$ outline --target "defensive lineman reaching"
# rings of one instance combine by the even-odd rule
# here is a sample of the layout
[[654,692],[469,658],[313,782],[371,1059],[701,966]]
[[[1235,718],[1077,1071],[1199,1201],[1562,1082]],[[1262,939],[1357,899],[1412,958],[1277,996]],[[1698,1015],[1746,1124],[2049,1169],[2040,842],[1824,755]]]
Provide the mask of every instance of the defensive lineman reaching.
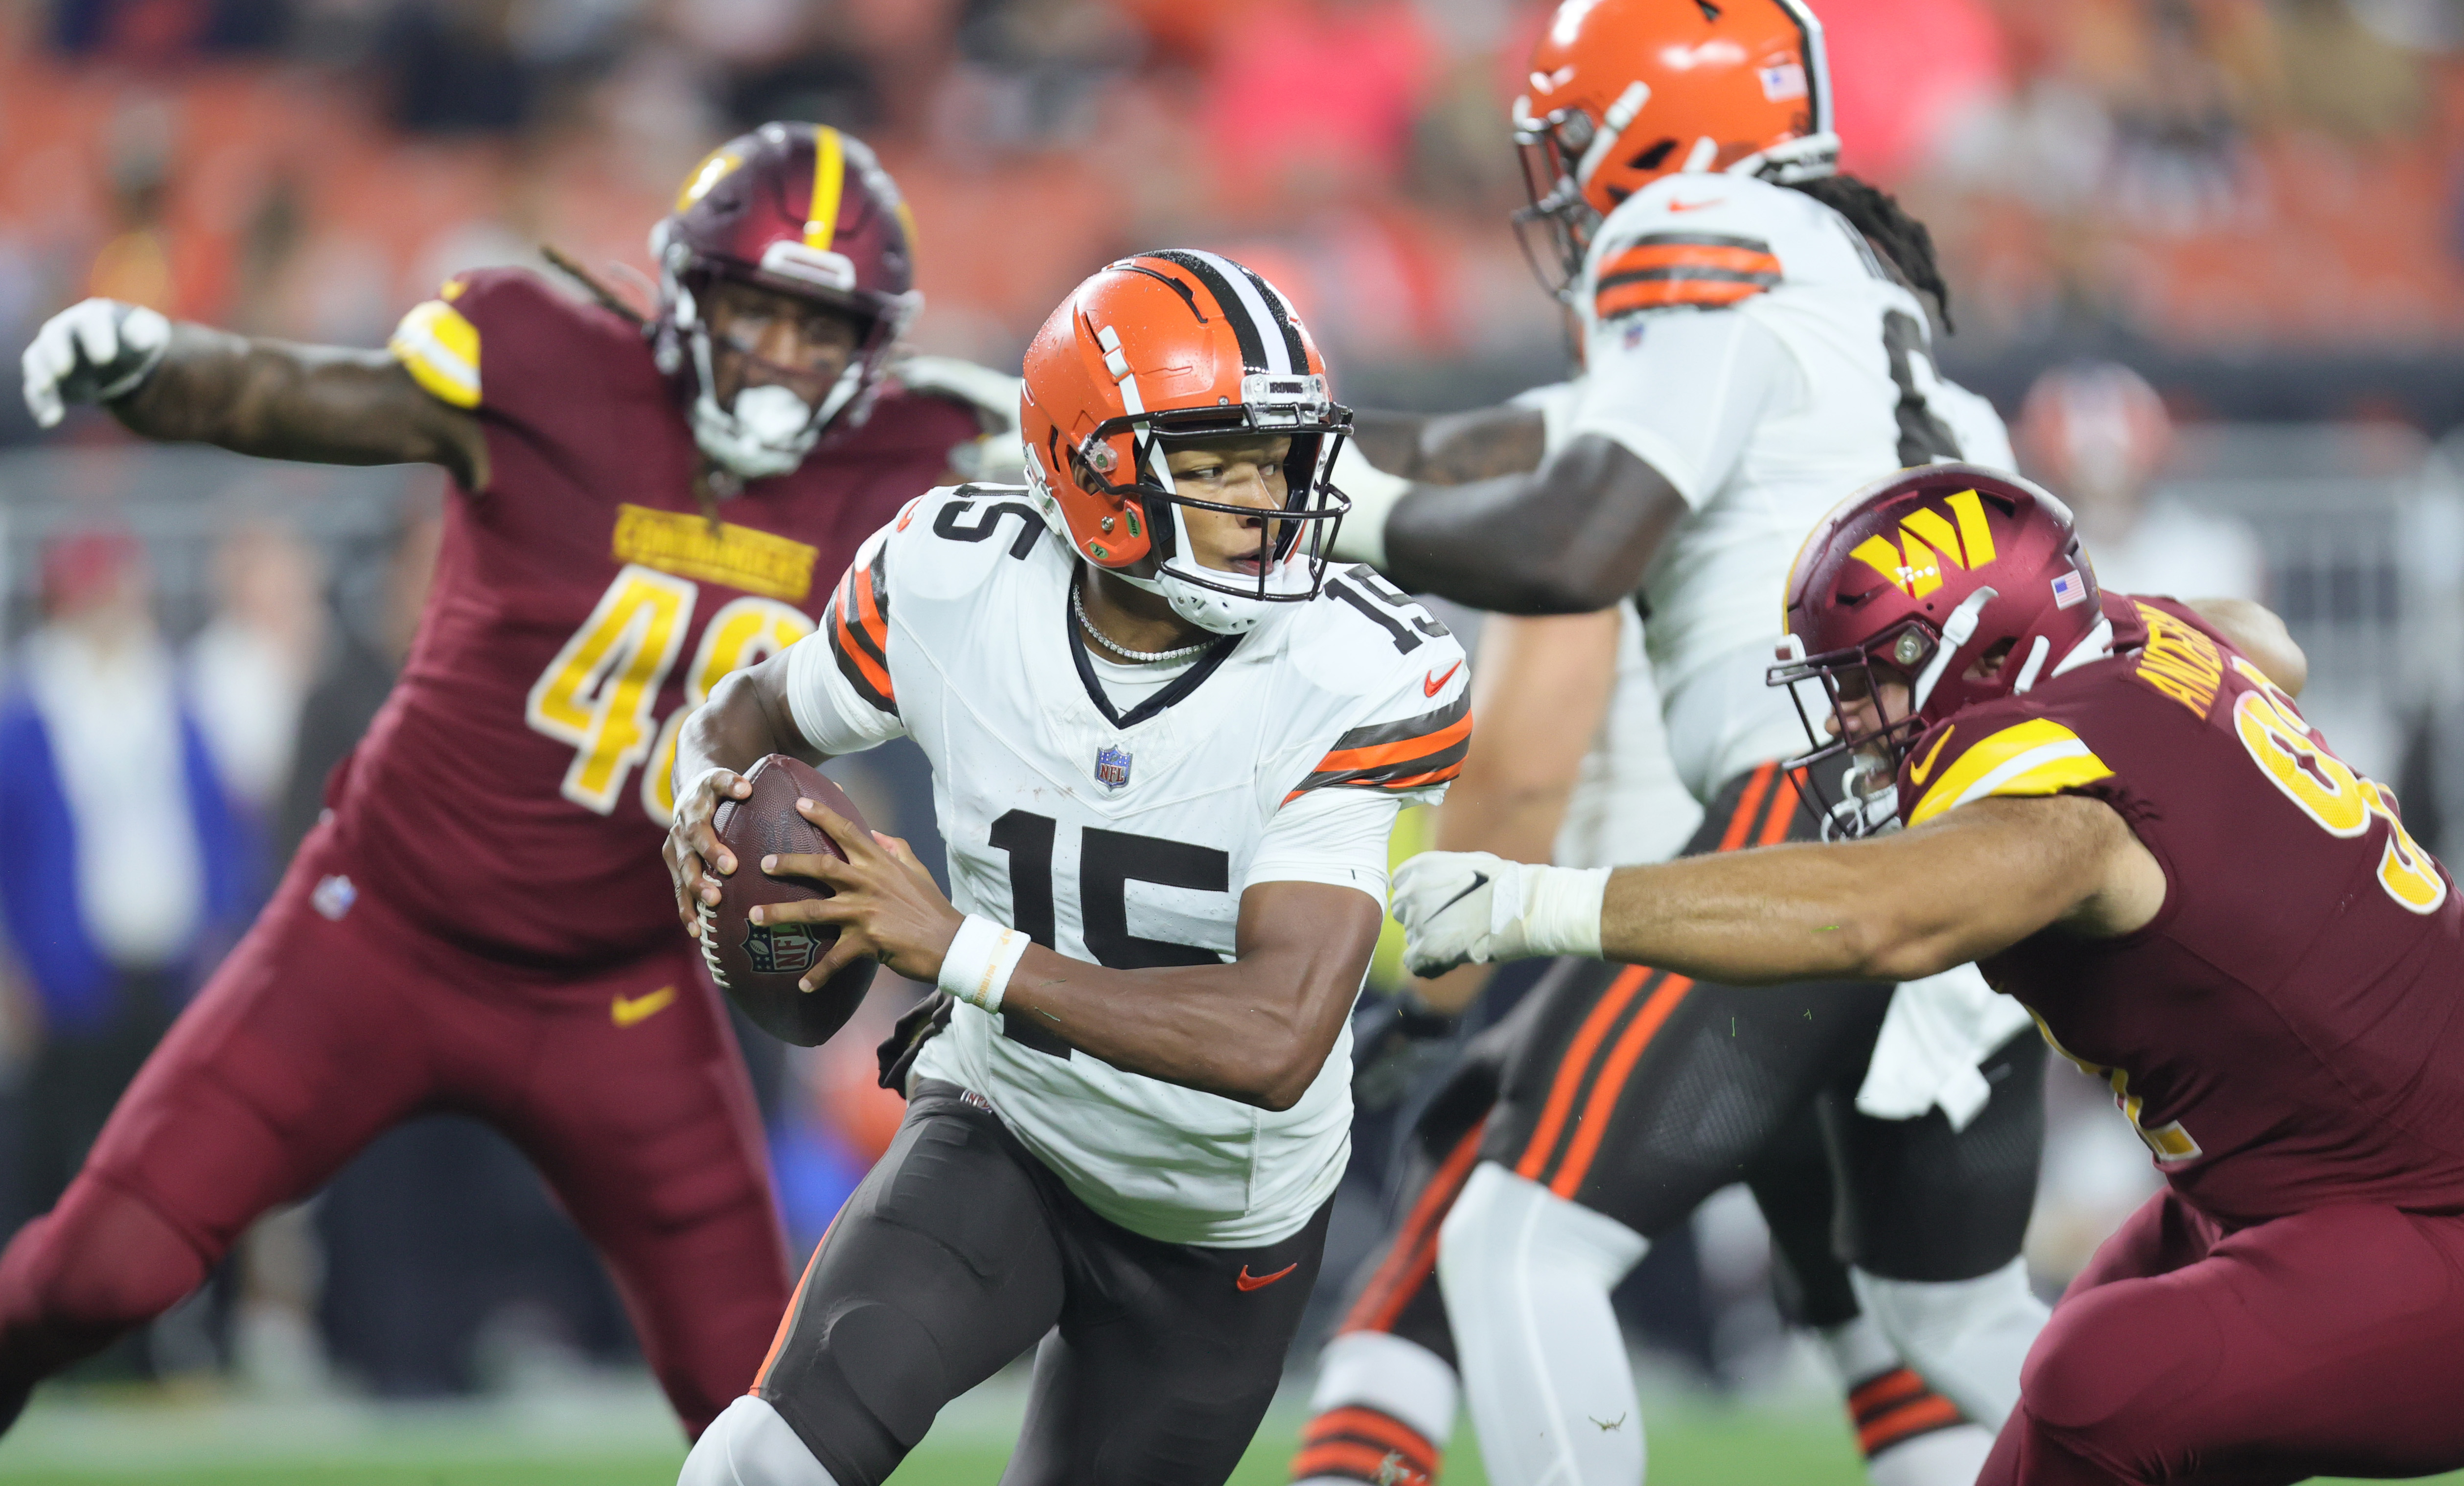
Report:
[[[1786,599],[1798,658],[1773,677],[1824,685],[1829,741],[1808,771],[1892,802],[1905,832],[1822,852],[1790,848],[1594,876],[1440,854],[1407,865],[1396,894],[1417,967],[1565,949],[1746,984],[1821,977],[1900,978],[1974,958],[2064,1054],[2105,1079],[2168,1182],[2076,1279],[2026,1363],[2022,1396],[1981,1478],[1989,1486],[2421,1475],[2464,1463],[2464,912],[2448,873],[2409,836],[2387,791],[2339,761],[2294,705],[2303,660],[2265,610],[2101,594],[2060,503],[2028,484],[1973,469],[1941,468],[1898,477],[1842,505],[1797,559]],[[1922,556],[1946,527],[1969,560],[1964,568]]]
[[24,355],[27,402],[46,425],[71,401],[101,400],[135,432],[271,457],[339,463],[434,462],[454,477],[435,588],[400,682],[365,739],[327,785],[327,810],[263,914],[144,1066],[57,1208],[20,1230],[0,1260],[0,1422],[13,1417],[35,1382],[168,1308],[200,1283],[259,1213],[311,1192],[388,1126],[429,1110],[457,1110],[491,1123],[523,1150],[612,1269],[651,1367],[691,1435],[748,1386],[790,1280],[757,1113],[722,1004],[671,929],[657,854],[670,810],[665,753],[683,717],[723,675],[811,631],[834,573],[867,534],[980,432],[970,409],[888,385],[886,357],[913,309],[911,233],[896,188],[860,141],[807,124],[768,124],[712,152],[653,234],[663,302],[651,321],[574,303],[524,270],[463,273],[404,319],[388,353],[245,339],[95,299],[55,316]]
[[[847,572],[825,632],[725,682],[684,730],[671,858],[686,922],[730,871],[817,876],[835,897],[762,914],[838,925],[842,938],[811,980],[862,954],[941,988],[936,1030],[889,1073],[911,1098],[903,1129],[819,1246],[755,1389],[702,1438],[684,1469],[686,1486],[871,1486],[888,1476],[947,1402],[1043,1339],[1023,1436],[1003,1478],[1017,1484],[1224,1480],[1256,1430],[1315,1275],[1350,1127],[1348,1018],[1381,922],[1388,834],[1403,802],[1435,799],[1458,770],[1471,727],[1463,655],[1441,624],[1364,570],[1329,574],[1325,539],[1346,504],[1326,479],[1349,421],[1287,301],[1254,272],[1210,254],[1167,251],[1119,260],[1079,286],[1026,352],[1023,421],[1029,488],[964,486],[925,495],[872,539]],[[711,812],[764,754],[844,755],[905,733],[931,757],[957,905],[945,901],[899,843],[854,838],[846,823],[811,808],[850,858],[717,858]]]
[[[1925,231],[1878,189],[1836,173],[1819,25],[1796,0],[1579,0],[1562,7],[1534,50],[1515,119],[1535,202],[1525,219],[1581,329],[1584,374],[1520,472],[1442,489],[1345,473],[1359,507],[1341,538],[1404,587],[1505,612],[1587,611],[1636,599],[1678,773],[1707,810],[1691,851],[1731,850],[1815,833],[1779,763],[1801,745],[1787,699],[1764,688],[1787,560],[1842,492],[1896,468],[1962,455],[2007,467],[2009,442],[1990,407],[1934,374],[1925,300],[1946,298]],[[1841,1256],[1855,1267],[1808,1309],[1826,1331],[1870,1316],[1893,1345],[1840,1329],[1834,1344],[1865,1443],[1898,1456],[1877,1475],[1971,1479],[1992,1428],[2016,1397],[2018,1364],[2046,1312],[2028,1290],[2018,1252],[2034,1195],[2043,1053],[2021,1015],[1967,970],[1926,985],[1755,992],[1666,972],[1560,966],[1504,1069],[1495,1113],[1421,1213],[1435,1241],[1397,1245],[1375,1278],[1402,1296],[1425,1285],[1431,1255],[1491,1478],[1631,1484],[1644,1472],[1642,1431],[1594,1428],[1635,1408],[1609,1292],[1653,1242],[1718,1187],[1748,1178],[1809,1281],[1829,1265],[1824,1205],[1806,1212],[1791,1147],[1818,1119],[1839,1178]],[[1381,1410],[1433,1444],[1453,1411],[1428,1306],[1386,1304],[1331,1345],[1317,1404]],[[1420,1365],[1352,1365],[1346,1352],[1391,1360],[1418,1337]]]

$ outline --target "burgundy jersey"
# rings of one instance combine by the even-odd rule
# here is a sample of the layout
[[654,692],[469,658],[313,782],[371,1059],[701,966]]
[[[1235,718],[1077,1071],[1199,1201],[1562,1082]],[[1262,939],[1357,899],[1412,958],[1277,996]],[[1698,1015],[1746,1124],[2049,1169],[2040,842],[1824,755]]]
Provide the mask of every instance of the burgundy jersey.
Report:
[[832,434],[791,475],[749,483],[712,524],[697,510],[691,486],[698,456],[689,429],[639,332],[610,312],[570,302],[527,271],[493,270],[461,275],[404,319],[391,349],[429,392],[481,418],[490,460],[487,488],[450,499],[434,588],[400,681],[363,741],[327,787],[341,841],[359,882],[434,933],[500,961],[586,968],[635,956],[680,933],[659,848],[668,817],[674,740],[683,718],[725,674],[779,651],[807,633],[859,543],[908,500],[941,481],[953,447],[979,434],[972,411],[953,402],[889,392],[861,426]]
[[[2168,894],[2157,917],[2138,933],[2100,942],[2050,927],[1981,964],[1991,984],[2029,1006],[2057,1050],[2110,1083],[2117,1100],[2178,1192],[2230,1227],[2343,1202],[2464,1212],[2464,910],[2445,871],[2405,832],[2390,794],[2337,759],[2285,694],[2185,607],[2168,600],[2107,596],[2117,653],[2013,697],[1965,709],[1917,743],[1900,778],[1902,815],[1913,827],[1985,795],[2085,794],[2115,808],[2166,871]],[[1938,883],[1930,891],[1974,891],[1970,884]]]

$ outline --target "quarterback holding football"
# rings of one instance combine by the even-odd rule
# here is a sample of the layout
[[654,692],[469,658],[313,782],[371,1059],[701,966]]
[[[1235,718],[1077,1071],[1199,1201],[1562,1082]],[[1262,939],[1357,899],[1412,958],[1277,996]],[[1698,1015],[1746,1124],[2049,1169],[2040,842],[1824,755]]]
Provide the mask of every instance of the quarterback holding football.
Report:
[[[885,1061],[911,1102],[901,1132],[820,1243],[756,1386],[700,1440],[682,1475],[689,1486],[874,1486],[891,1473],[947,1402],[1041,1342],[1024,1431],[1005,1481],[1224,1480],[1266,1408],[1314,1278],[1350,1139],[1348,1017],[1379,933],[1392,824],[1405,802],[1435,800],[1460,768],[1471,728],[1464,656],[1441,624],[1365,569],[1331,569],[1329,540],[1347,504],[1328,477],[1350,421],[1286,298],[1252,270],[1206,252],[1162,251],[1118,260],[1082,284],[1047,321],[1025,355],[1022,424],[1029,484],[933,490],[866,543],[840,584],[823,632],[723,683],[683,730],[671,855],[680,915],[696,927],[733,873],[816,878],[833,897],[756,908],[757,921],[826,923],[840,935],[808,981],[867,954],[939,989]],[[805,812],[845,851],[736,859],[712,832],[716,805],[751,793],[740,772],[775,752],[810,759],[853,752],[903,734],[930,756],[956,901],[946,901],[905,851],[815,807]]]

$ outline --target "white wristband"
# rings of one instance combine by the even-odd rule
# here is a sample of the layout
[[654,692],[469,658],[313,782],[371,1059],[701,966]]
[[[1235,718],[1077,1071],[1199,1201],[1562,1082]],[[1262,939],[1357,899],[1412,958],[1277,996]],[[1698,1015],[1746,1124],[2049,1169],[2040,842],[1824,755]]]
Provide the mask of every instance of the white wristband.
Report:
[[1524,870],[1522,917],[1525,944],[1532,956],[1569,955],[1599,959],[1601,952],[1601,914],[1611,868],[1582,869],[1537,867]]
[[1412,486],[1409,480],[1375,467],[1353,440],[1347,440],[1338,454],[1332,475],[1333,485],[1352,499],[1352,508],[1342,521],[1333,555],[1338,559],[1382,566],[1385,559],[1385,527],[1392,508]]
[[968,914],[945,952],[937,980],[938,987],[956,998],[987,1012],[1000,1011],[1007,982],[1032,941],[1027,936],[983,917]]

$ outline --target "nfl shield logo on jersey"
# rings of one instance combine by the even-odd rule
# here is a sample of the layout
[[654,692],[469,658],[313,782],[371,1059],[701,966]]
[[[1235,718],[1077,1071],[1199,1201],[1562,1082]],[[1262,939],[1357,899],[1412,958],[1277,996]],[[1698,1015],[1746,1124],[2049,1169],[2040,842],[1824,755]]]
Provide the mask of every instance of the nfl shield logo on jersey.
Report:
[[1106,746],[1099,749],[1095,759],[1094,777],[1109,789],[1116,790],[1126,787],[1130,778],[1132,755],[1118,748]]

